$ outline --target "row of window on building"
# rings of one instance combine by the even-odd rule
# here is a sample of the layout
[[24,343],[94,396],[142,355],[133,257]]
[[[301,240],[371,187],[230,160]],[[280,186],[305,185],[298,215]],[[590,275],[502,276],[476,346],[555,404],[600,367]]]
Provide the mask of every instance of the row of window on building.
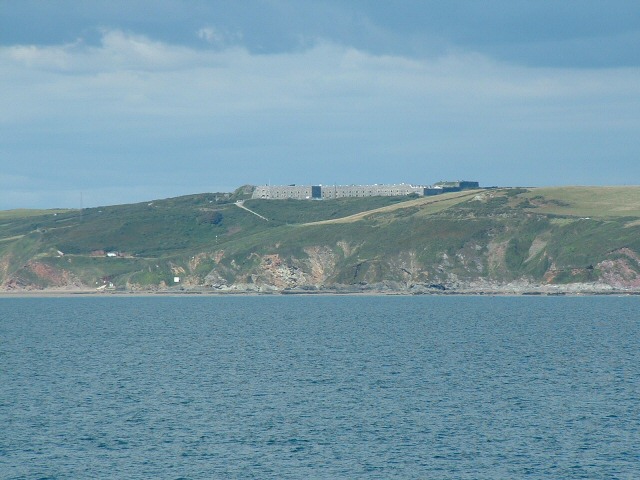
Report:
[[459,181],[455,182],[439,182],[432,186],[414,185],[405,183],[397,184],[357,185],[336,185],[332,186],[314,185],[256,186],[251,198],[258,199],[329,199],[353,197],[398,196],[416,195],[421,196],[429,196],[469,189],[479,188],[479,182],[471,181]]

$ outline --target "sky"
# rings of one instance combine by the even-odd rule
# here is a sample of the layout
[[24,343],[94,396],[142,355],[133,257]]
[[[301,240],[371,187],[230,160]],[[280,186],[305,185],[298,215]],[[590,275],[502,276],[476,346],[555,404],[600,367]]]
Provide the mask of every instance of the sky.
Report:
[[429,184],[442,180],[476,180],[483,186],[640,185],[640,3],[636,0],[400,0],[392,2],[365,0],[0,0],[0,210],[19,208],[73,208],[130,203],[194,193],[231,191],[244,184],[352,184],[397,183]]

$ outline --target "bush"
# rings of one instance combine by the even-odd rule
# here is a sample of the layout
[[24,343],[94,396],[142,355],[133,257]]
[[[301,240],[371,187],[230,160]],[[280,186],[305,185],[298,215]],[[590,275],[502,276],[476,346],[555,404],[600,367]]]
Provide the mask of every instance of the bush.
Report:
[[220,225],[224,218],[222,213],[218,211],[208,212],[198,217],[198,223],[203,224]]

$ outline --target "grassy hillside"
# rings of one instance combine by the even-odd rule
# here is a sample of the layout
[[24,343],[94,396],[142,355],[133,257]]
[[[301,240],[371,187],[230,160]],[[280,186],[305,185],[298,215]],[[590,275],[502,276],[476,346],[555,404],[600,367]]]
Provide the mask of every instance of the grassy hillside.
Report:
[[617,204],[608,211],[600,208],[598,218],[588,219],[581,217],[590,206],[573,203],[561,206],[564,210],[573,209],[573,215],[539,211],[531,202],[530,197],[541,196],[536,192],[514,189],[479,193],[451,194],[439,197],[406,201],[391,208],[381,208],[340,219],[303,225],[275,238],[265,237],[234,246],[227,254],[226,263],[233,277],[243,270],[231,266],[240,265],[254,254],[276,254],[288,263],[295,259],[308,259],[310,249],[319,245],[331,246],[335,274],[327,279],[331,282],[346,283],[397,281],[447,282],[454,278],[473,280],[487,278],[499,281],[510,281],[522,278],[564,283],[596,280],[599,274],[594,266],[623,248],[635,253],[640,251],[640,239],[638,228],[628,226],[632,217],[619,217]]
[[522,197],[528,198],[535,208],[537,212],[542,213],[586,217],[604,218],[609,217],[640,217],[640,186],[629,186],[625,187],[554,187],[533,189]]
[[[0,210],[0,223],[4,220],[19,219],[24,219],[24,218],[41,216],[52,215],[69,212],[69,209],[55,209],[47,210],[25,209],[17,209],[13,210]],[[0,224],[0,228],[3,226]]]
[[180,277],[180,286],[191,287],[254,289],[326,288],[337,285],[361,286],[384,283],[399,288],[410,288],[413,284],[446,285],[450,288],[480,282],[502,284],[515,281],[544,284],[599,283],[619,288],[640,289],[640,187],[568,187],[562,188],[478,190],[447,194],[434,197],[389,197],[355,198],[321,201],[271,200],[244,200],[244,206],[269,220],[267,221],[236,205],[235,200],[247,197],[246,189],[234,194],[201,194],[134,204],[69,211],[0,212],[0,284],[6,288],[94,288],[108,286],[119,289],[174,286],[174,277]]

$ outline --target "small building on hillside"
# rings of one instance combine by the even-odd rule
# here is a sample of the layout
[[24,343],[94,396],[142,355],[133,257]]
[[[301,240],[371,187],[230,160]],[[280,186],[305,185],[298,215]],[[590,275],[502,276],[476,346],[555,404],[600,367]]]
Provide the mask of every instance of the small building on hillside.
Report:
[[425,188],[424,193],[425,196],[431,196],[446,193],[456,192],[464,190],[480,188],[479,186],[479,182],[473,181],[464,181],[446,182],[442,181],[434,184],[433,186]]

